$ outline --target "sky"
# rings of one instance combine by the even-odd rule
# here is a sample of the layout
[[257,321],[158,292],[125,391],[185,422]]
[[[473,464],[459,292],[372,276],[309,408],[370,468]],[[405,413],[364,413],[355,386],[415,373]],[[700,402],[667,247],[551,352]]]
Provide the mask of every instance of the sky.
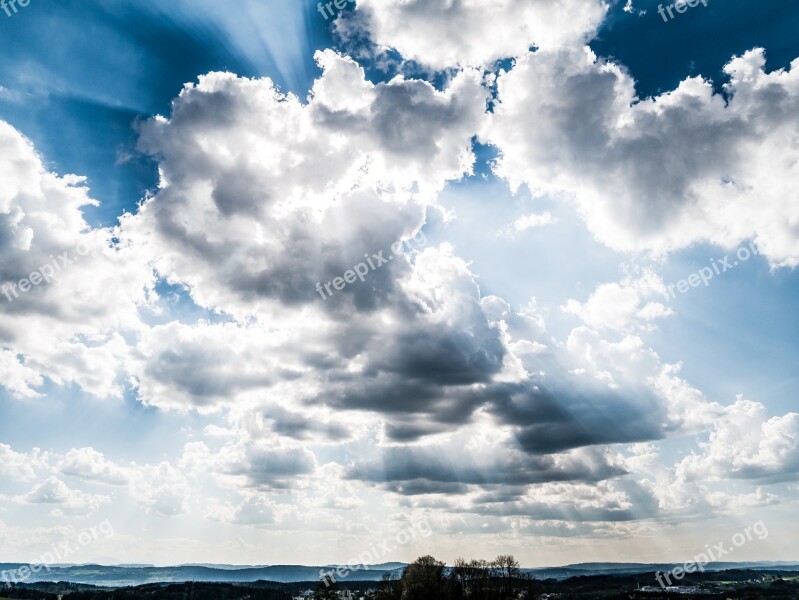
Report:
[[0,13],[0,333],[0,561],[35,561],[56,543],[107,522],[115,532],[78,548],[69,562],[136,563],[322,564],[344,562],[408,531],[429,531],[381,552],[372,562],[409,561],[427,553],[447,562],[512,553],[527,567],[595,561],[681,561],[762,523],[727,560],[799,560],[799,542],[792,533],[799,507],[799,322],[794,308],[799,289],[799,3],[700,0],[680,13],[651,0],[357,0],[332,11],[305,0],[33,0]]

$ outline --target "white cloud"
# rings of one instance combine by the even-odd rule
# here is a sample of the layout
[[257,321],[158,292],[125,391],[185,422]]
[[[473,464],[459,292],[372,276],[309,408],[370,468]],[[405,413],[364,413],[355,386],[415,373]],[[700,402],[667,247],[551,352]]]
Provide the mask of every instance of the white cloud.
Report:
[[0,304],[0,370],[4,374],[3,385],[18,397],[35,397],[45,378],[62,385],[74,383],[98,397],[120,395],[121,388],[116,378],[126,349],[119,331],[137,328],[139,321],[136,305],[144,305],[152,277],[143,259],[128,248],[110,241],[114,231],[106,229],[90,230],[82,214],[82,208],[97,204],[89,196],[83,178],[72,175],[61,177],[47,171],[29,141],[5,122],[0,122],[0,179],[4,182],[0,195],[0,247],[4,259],[0,268]]
[[110,497],[101,495],[94,495],[70,488],[62,481],[54,476],[50,476],[43,482],[34,486],[31,491],[22,498],[28,504],[42,504],[57,505],[51,512],[56,516],[82,516],[90,514],[99,508],[102,504],[110,502]]
[[616,63],[599,59],[588,49],[530,53],[520,58],[512,69],[498,78],[499,100],[485,137],[502,152],[495,170],[515,188],[524,183],[536,194],[553,194],[572,198],[595,238],[613,248],[626,251],[648,251],[661,254],[704,241],[731,248],[753,238],[773,265],[799,265],[799,239],[795,234],[795,224],[799,219],[799,205],[792,200],[799,175],[799,161],[793,140],[799,132],[794,116],[799,110],[799,63],[794,62],[790,71],[764,72],[765,54],[756,49],[732,60],[724,69],[730,80],[724,87],[729,99],[714,93],[711,84],[697,77],[684,80],[676,90],[648,99],[636,99],[633,79]]
[[188,500],[191,488],[184,474],[167,462],[163,462],[157,465],[141,467],[136,472],[129,486],[129,492],[132,498],[139,504],[145,507],[152,514],[166,518],[184,514],[189,512],[189,504]]
[[638,16],[642,16],[648,12],[644,9],[636,9],[633,5],[633,0],[626,0],[626,3],[623,9],[625,12],[638,15]]
[[527,230],[527,229],[539,227],[550,224],[555,223],[556,221],[549,212],[541,214],[534,213],[527,215],[525,215],[517,219],[513,224],[514,229],[519,232]]
[[43,384],[44,380],[37,371],[28,367],[12,352],[8,350],[0,350],[0,380],[2,380],[4,386],[13,396],[21,398],[33,398],[41,395],[35,389]]
[[129,482],[130,475],[127,470],[106,459],[103,454],[92,448],[70,449],[58,464],[58,468],[62,474],[79,478],[90,481],[95,481],[112,485],[123,485]]
[[[764,86],[792,90],[794,75],[767,76],[753,68],[752,54],[733,65],[735,98],[728,107],[701,82],[690,79],[675,93],[632,105],[632,81],[619,66],[597,62],[588,52],[572,49],[594,31],[605,11],[596,1],[532,2],[517,15],[515,2],[406,3],[366,0],[359,5],[378,25],[376,39],[429,57],[429,64],[478,64],[541,45],[500,78],[500,105],[486,130],[487,87],[479,69],[452,74],[441,92],[426,82],[399,77],[375,86],[355,62],[328,50],[316,55],[323,72],[307,102],[278,93],[272,82],[213,72],[183,90],[168,118],[157,117],[142,127],[141,147],[159,160],[161,188],[118,228],[89,231],[79,210],[91,201],[80,180],[47,174],[27,141],[6,128],[0,137],[25,168],[14,174],[2,158],[14,186],[0,214],[10,251],[29,271],[47,254],[88,239],[94,252],[51,285],[12,302],[13,317],[0,315],[0,369],[5,387],[18,397],[34,397],[47,379],[101,396],[117,395],[130,383],[142,403],[157,409],[206,412],[205,442],[193,438],[176,464],[115,463],[93,448],[73,449],[52,461],[52,476],[25,496],[28,502],[57,505],[62,514],[93,510],[108,498],[70,489],[58,475],[122,487],[143,510],[163,518],[192,513],[243,526],[344,526],[339,513],[361,506],[369,493],[393,505],[416,502],[498,519],[533,515],[558,532],[577,521],[618,521],[665,512],[772,501],[771,496],[708,496],[685,478],[663,491],[626,473],[647,468],[668,479],[653,452],[625,458],[617,446],[707,430],[724,411],[679,376],[680,366],[667,364],[638,335],[670,311],[654,299],[665,290],[651,271],[599,286],[584,303],[572,299],[564,308],[584,322],[561,341],[550,335],[535,305],[516,311],[497,296],[483,296],[469,264],[447,243],[403,255],[327,301],[318,298],[315,283],[330,281],[370,255],[418,232],[434,212],[441,187],[472,172],[472,136],[480,130],[503,151],[498,173],[540,191],[572,193],[596,237],[623,249],[663,251],[695,242],[706,225],[720,243],[751,233],[775,257],[785,250],[772,221],[747,220],[752,230],[733,230],[696,194],[724,165],[747,177],[755,173],[726,146],[739,139],[725,128],[757,114]],[[791,466],[793,415],[769,421],[747,457],[732,457],[721,428],[711,438],[709,458],[684,463],[685,474],[718,466],[766,480]],[[185,289],[207,319],[178,318],[167,301],[155,305],[153,266],[158,276]],[[676,184],[651,200],[657,220],[638,199],[650,175],[663,184],[676,173],[659,171],[661,158],[682,147]],[[707,119],[728,133],[708,138],[718,152],[714,166],[690,162],[702,157],[691,131]],[[785,115],[740,134],[740,147],[762,141],[758,161],[778,142],[770,128]],[[23,479],[36,473],[26,458],[0,445],[0,453]],[[549,213],[524,215],[512,226],[519,232],[555,221]],[[441,12],[423,24],[441,33],[431,41],[407,29],[432,11]],[[682,227],[699,214],[700,224]]]
[[666,288],[661,279],[650,269],[646,269],[638,275],[629,274],[619,283],[611,283],[599,285],[586,302],[582,304],[575,300],[571,300],[561,309],[577,316],[587,325],[598,330],[625,331],[644,330],[653,329],[653,321],[669,316],[673,312],[661,302],[649,299],[654,296],[658,299],[666,294]]
[[736,495],[723,492],[713,492],[708,494],[708,502],[717,510],[727,510],[736,513],[745,512],[753,508],[761,508],[781,503],[780,499],[777,495],[765,491],[762,487],[758,487],[754,492]]
[[12,449],[10,445],[0,443],[0,475],[7,477],[13,480],[27,481],[34,478],[37,470],[43,467],[46,459],[46,455],[42,456],[39,450],[35,449],[30,455],[16,452]]
[[375,43],[381,46],[397,49],[404,57],[438,69],[457,66],[486,65],[499,59],[524,55],[532,46],[546,49],[555,49],[588,41],[603,20],[607,9],[606,3],[596,0],[463,0],[456,2],[448,0],[360,0],[356,7],[365,14],[366,27]]
[[768,417],[765,405],[739,398],[735,403],[727,407],[710,434],[709,441],[700,445],[702,452],[685,458],[678,466],[678,475],[688,480],[715,479],[747,479],[766,482],[795,481],[799,478],[799,413],[790,413],[780,417]]
[[235,506],[229,504],[221,507],[212,507],[207,516],[211,519],[223,522],[240,525],[262,527],[273,525],[276,523],[275,511],[275,504],[265,499],[251,498],[253,499],[246,500]]
[[[364,254],[386,251],[393,242],[412,236],[424,222],[426,209],[445,182],[468,173],[472,166],[471,138],[484,117],[487,92],[477,71],[460,72],[441,93],[425,82],[397,79],[376,86],[365,81],[362,69],[352,61],[327,50],[316,55],[325,73],[315,84],[308,104],[279,94],[268,79],[248,80],[221,73],[205,75],[197,86],[188,86],[174,104],[172,119],[157,118],[142,128],[141,146],[147,151],[161,156],[162,190],[122,227],[125,237],[146,248],[164,277],[187,284],[195,301],[202,306],[223,310],[243,320],[255,311],[265,315],[280,309],[274,304],[318,303],[317,282],[328,282],[364,259]],[[363,291],[385,277],[382,272],[373,273]]]
[[279,446],[268,441],[255,438],[242,440],[225,445],[216,453],[211,452],[203,443],[186,444],[180,464],[184,467],[196,471],[215,474],[224,478],[231,478],[243,488],[262,488],[285,489],[299,485],[300,479],[313,475],[318,467],[315,455],[307,447],[293,446]]
[[557,219],[548,212],[543,213],[532,213],[518,217],[511,225],[500,232],[501,236],[513,239],[519,234],[531,229],[534,229],[557,223]]

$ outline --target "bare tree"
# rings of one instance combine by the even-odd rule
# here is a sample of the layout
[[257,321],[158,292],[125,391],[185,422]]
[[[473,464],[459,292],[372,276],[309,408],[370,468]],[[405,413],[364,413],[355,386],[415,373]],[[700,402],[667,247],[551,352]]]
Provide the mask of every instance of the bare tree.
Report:
[[514,583],[518,580],[521,573],[519,562],[511,555],[500,555],[490,564],[495,571],[495,573],[500,582],[500,590],[505,598],[512,598],[514,594]]

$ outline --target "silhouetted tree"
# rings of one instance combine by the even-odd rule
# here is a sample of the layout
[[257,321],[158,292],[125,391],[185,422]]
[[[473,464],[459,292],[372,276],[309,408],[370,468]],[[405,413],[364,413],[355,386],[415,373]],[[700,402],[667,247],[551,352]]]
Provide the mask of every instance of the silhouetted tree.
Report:
[[499,580],[501,595],[504,598],[510,598],[514,597],[514,584],[518,581],[520,574],[520,565],[512,555],[499,555],[491,564],[494,573],[494,577]]
[[445,564],[430,556],[423,556],[407,567],[402,577],[402,600],[431,600],[435,598],[446,598],[449,586],[445,574]]
[[513,600],[534,598],[534,580],[532,576],[521,571],[519,563],[511,555],[501,555],[492,561],[457,559],[450,570],[443,563],[430,556],[421,557],[406,568],[399,580],[394,579],[385,574],[374,600]]
[[331,578],[322,581],[317,587],[315,591],[314,590],[313,600],[337,600],[339,597],[339,586],[337,582]]
[[401,600],[402,596],[402,580],[393,576],[390,572],[384,573],[380,584],[374,598],[376,600]]

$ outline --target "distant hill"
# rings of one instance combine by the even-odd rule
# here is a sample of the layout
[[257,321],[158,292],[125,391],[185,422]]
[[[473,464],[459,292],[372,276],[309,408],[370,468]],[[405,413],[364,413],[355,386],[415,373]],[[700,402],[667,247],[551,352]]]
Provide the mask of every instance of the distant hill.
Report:
[[[569,598],[573,600],[621,599],[628,600],[666,600],[671,597],[686,600],[706,600],[713,598],[792,600],[799,598],[799,580],[795,571],[737,569],[728,571],[687,574],[681,585],[670,590],[675,593],[667,596],[651,593],[661,591],[654,584],[654,572],[635,575],[607,575],[583,576],[562,580],[549,579],[533,582],[517,579],[511,594],[491,594],[500,590],[488,589],[488,596],[480,594],[482,582],[470,597],[516,598],[525,591],[532,592],[538,597]],[[282,583],[265,581],[248,583],[195,582],[146,584],[139,586],[112,589],[65,583],[37,583],[13,586],[4,590],[3,595],[16,600],[185,600],[290,600],[300,597],[308,599],[308,592],[317,585],[313,582]],[[340,583],[341,591],[348,590],[354,598],[367,597],[380,585],[370,581],[346,581]],[[424,595],[425,599],[434,600],[446,597],[445,586]],[[403,590],[396,590],[400,593],[389,594],[388,598],[401,598]]]
[[[683,563],[580,563],[559,567],[524,569],[528,572],[541,579],[551,578],[560,580],[580,576],[611,575],[632,575],[657,571],[670,571],[676,567],[685,565]],[[740,569],[771,570],[799,570],[799,562],[776,561],[762,561],[758,562],[713,562],[705,566],[703,570],[711,572]]]
[[[217,565],[209,566],[198,564],[167,567],[158,567],[148,566],[140,567],[122,566],[84,565],[52,566],[37,573],[31,573],[24,583],[59,581],[71,583],[81,583],[112,587],[134,586],[149,583],[176,583],[192,581],[239,583],[265,580],[286,583],[316,581],[320,580],[320,572],[335,569],[336,565],[318,566],[278,565],[251,567],[244,567],[232,565]],[[384,573],[400,571],[406,566],[402,563],[386,563],[382,565],[370,565],[351,572],[346,579],[364,581],[380,581]],[[12,576],[2,572],[12,573],[28,564],[18,563],[0,563],[0,579],[6,574],[12,582]]]
[[[214,569],[229,570],[254,569],[267,567],[270,565],[235,565],[227,564],[205,563],[187,563],[176,566],[181,567],[202,567]],[[116,565],[119,566],[128,566],[126,565]],[[153,565],[145,565],[152,567]]]
[[[311,566],[289,565],[245,566],[221,564],[189,564],[167,567],[157,567],[149,565],[53,565],[36,573],[32,573],[25,583],[55,581],[113,587],[133,586],[151,583],[179,583],[193,581],[228,583],[244,583],[262,580],[286,583],[316,581],[320,580],[320,571],[335,569],[338,565]],[[680,563],[583,563],[556,567],[523,569],[537,578],[563,580],[572,577],[603,575],[632,575],[657,571],[670,571]],[[708,564],[705,571],[718,571],[734,569],[783,570],[799,571],[799,562],[749,562],[735,563],[726,562]],[[406,565],[397,561],[375,565],[370,565],[351,572],[345,579],[351,581],[380,581],[385,573],[400,574]],[[15,571],[27,564],[19,563],[0,563],[0,578],[4,571]]]

